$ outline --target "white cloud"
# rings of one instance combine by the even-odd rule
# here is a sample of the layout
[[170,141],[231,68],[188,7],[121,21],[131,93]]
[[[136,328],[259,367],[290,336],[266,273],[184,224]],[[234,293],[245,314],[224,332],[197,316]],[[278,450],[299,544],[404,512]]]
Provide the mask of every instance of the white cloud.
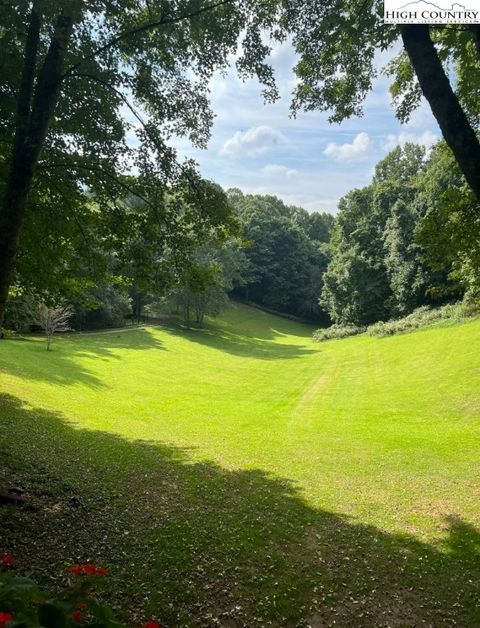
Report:
[[354,160],[363,158],[372,146],[372,142],[369,136],[366,132],[360,132],[354,139],[352,143],[339,144],[332,142],[328,143],[324,151],[325,155],[333,158],[338,161],[343,161]]
[[385,149],[390,150],[394,149],[397,145],[404,146],[407,142],[424,145],[428,149],[438,140],[438,136],[430,130],[427,130],[420,134],[405,132],[400,132],[398,135],[392,134],[387,135],[387,140],[385,144]]
[[262,168],[262,173],[270,177],[281,177],[294,178],[299,174],[297,170],[289,168],[283,165],[273,164],[269,164]]
[[286,142],[285,136],[279,131],[270,126],[262,125],[263,126],[253,127],[244,132],[238,131],[231,137],[225,141],[219,152],[221,156],[247,155],[252,156],[262,154],[275,147]]

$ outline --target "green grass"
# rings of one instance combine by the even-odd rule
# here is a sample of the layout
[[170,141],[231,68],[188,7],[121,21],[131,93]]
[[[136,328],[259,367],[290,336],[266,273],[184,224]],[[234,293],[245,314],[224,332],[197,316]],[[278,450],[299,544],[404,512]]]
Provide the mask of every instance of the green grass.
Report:
[[109,597],[132,626],[153,614],[171,626],[330,626],[479,626],[480,540],[480,319],[452,326],[448,323],[409,334],[380,339],[365,336],[313,344],[310,327],[238,305],[203,330],[152,328],[60,338],[48,354],[40,339],[10,340],[0,343],[0,483],[25,485],[33,512],[16,507],[0,508],[0,548],[16,553],[19,569],[55,587],[69,563],[91,560],[111,569]]

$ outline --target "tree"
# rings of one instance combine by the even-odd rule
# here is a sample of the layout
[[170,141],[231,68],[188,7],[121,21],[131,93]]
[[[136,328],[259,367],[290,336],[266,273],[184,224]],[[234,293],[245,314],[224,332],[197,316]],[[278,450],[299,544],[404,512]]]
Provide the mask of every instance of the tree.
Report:
[[[444,269],[433,269],[425,263],[425,244],[417,240],[416,236],[427,211],[423,187],[429,180],[424,147],[408,144],[396,148],[377,164],[372,184],[364,188],[353,190],[340,200],[338,217],[329,248],[331,260],[323,277],[324,286],[320,300],[335,323],[363,325],[409,313],[418,306],[447,298],[452,292]],[[448,189],[444,186],[434,189],[439,196]]]
[[383,254],[383,234],[388,214],[389,203],[385,202],[384,183],[378,190],[375,185],[353,190],[340,200],[336,225],[332,237],[330,248],[331,260],[323,278],[324,284],[320,301],[335,323],[364,325],[388,316],[387,302],[391,294]]
[[365,255],[358,246],[336,252],[323,277],[324,286],[321,295],[321,304],[325,307],[331,318],[335,323],[345,325],[365,325],[389,317],[386,302],[389,296],[385,270],[381,262],[373,260]]
[[[476,133],[479,118],[478,91],[480,84],[480,25],[450,25],[446,26],[414,25],[390,25],[383,22],[383,0],[329,0],[311,5],[306,12],[302,0],[286,0],[286,8],[282,24],[292,35],[294,46],[300,57],[295,70],[299,81],[294,94],[293,110],[331,110],[330,121],[338,122],[362,112],[362,104],[377,74],[374,62],[376,51],[389,49],[400,37],[405,50],[389,65],[389,71],[395,78],[392,89],[398,117],[405,122],[419,102],[422,94],[429,103],[443,135],[478,203],[480,199],[480,145]],[[448,64],[460,79],[454,90],[445,69]]]
[[98,285],[82,295],[82,299],[80,303],[74,304],[74,309],[71,324],[72,328],[79,330],[84,329],[92,329],[112,327],[121,327],[125,325],[125,321],[128,316],[132,314],[132,305],[124,287],[115,285]]
[[385,254],[384,261],[388,280],[392,295],[390,300],[389,307],[390,314],[394,316],[401,316],[411,312],[422,303],[425,298],[430,275],[425,266],[422,259],[423,250],[414,239],[414,232],[420,218],[417,206],[413,203],[407,205],[403,200],[399,199],[392,207],[385,228],[384,236]]
[[238,239],[231,239],[225,243],[221,244],[212,242],[201,247],[196,251],[193,263],[188,267],[179,281],[179,286],[170,294],[170,302],[182,311],[183,318],[186,324],[190,324],[191,317],[194,316],[196,324],[202,326],[205,315],[217,316],[229,303],[228,293],[233,289],[234,283],[241,283],[246,260]]
[[467,297],[478,298],[480,294],[480,239],[478,235],[480,231],[480,217],[471,211],[471,193],[465,184],[460,171],[450,151],[444,142],[439,142],[433,149],[419,182],[418,201],[423,217],[417,226],[415,236],[424,251],[425,259],[438,275],[449,278],[434,287],[435,292],[451,297],[462,295],[464,291]]
[[[239,190],[229,190],[227,194],[236,211],[245,241],[245,253],[248,263],[243,273],[242,291],[237,288],[237,293],[241,293],[253,302],[284,312],[300,316],[312,317],[318,320],[321,314],[318,304],[318,292],[321,287],[321,276],[326,267],[328,258],[321,242],[310,237],[309,231],[316,228],[319,236],[328,238],[332,218],[322,218],[314,221],[305,209],[285,205],[278,197],[267,195],[243,195]],[[323,230],[319,227],[323,219]]]
[[51,307],[42,302],[34,306],[32,313],[32,322],[42,328],[46,336],[47,342],[47,350],[50,350],[55,333],[64,332],[70,330],[70,321],[72,314],[72,310],[70,306]]
[[[123,223],[122,202],[127,192],[154,207],[167,232],[174,234],[176,226],[162,216],[161,190],[184,188],[194,195],[199,179],[190,163],[178,164],[168,141],[173,135],[185,135],[196,145],[205,146],[212,118],[208,103],[208,79],[215,70],[225,68],[230,54],[235,53],[241,33],[243,54],[236,63],[242,76],[254,73],[265,83],[267,96],[276,96],[271,69],[263,60],[270,50],[261,40],[262,29],[273,25],[276,7],[268,1],[198,0],[166,0],[160,3],[130,0],[87,2],[83,0],[63,0],[57,3],[22,0],[15,2],[1,2],[0,61],[0,320],[1,324],[18,253],[22,228],[28,220],[48,227],[57,241],[62,240],[62,229],[68,218],[82,231],[82,215],[75,212],[82,203],[86,188],[105,212],[103,223],[106,239],[118,220]],[[134,165],[139,173],[133,186],[123,175]],[[57,224],[47,212],[54,196]],[[127,134],[136,134],[136,146],[127,141]],[[198,202],[198,211],[206,209]]]

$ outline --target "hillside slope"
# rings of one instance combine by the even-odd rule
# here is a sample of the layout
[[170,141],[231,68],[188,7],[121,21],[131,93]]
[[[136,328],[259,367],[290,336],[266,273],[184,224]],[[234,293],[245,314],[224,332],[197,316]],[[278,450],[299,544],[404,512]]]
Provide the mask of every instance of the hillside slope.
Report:
[[[39,509],[35,515],[9,510],[0,533],[0,546],[15,553],[22,566],[41,576],[45,566],[95,558],[113,566],[119,593],[128,594],[130,612],[145,604],[168,625],[214,625],[214,617],[223,625],[331,625],[411,625],[424,620],[436,625],[478,626],[480,616],[475,604],[479,584],[480,516],[480,321],[437,327],[390,338],[360,337],[314,345],[310,328],[238,304],[204,330],[157,328],[60,338],[50,354],[39,339],[7,341],[0,344],[0,443],[4,481],[20,482]],[[71,495],[80,495],[87,512],[85,525],[69,505]],[[33,552],[29,538],[39,538]]]

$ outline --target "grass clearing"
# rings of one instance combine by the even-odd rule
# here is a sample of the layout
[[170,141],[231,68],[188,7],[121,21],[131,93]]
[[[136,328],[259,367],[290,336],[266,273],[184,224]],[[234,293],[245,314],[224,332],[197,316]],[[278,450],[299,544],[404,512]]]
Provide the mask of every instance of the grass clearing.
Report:
[[167,625],[244,626],[350,626],[479,625],[480,551],[480,319],[386,338],[358,337],[313,344],[310,327],[237,304],[220,319],[202,330],[159,328],[66,337],[56,341],[50,354],[39,339],[11,340],[0,343],[0,482],[25,485],[35,512],[6,506],[0,509],[0,547],[17,555],[20,570],[54,586],[69,563],[91,560],[111,568],[112,590],[107,593],[132,625],[153,614]]

